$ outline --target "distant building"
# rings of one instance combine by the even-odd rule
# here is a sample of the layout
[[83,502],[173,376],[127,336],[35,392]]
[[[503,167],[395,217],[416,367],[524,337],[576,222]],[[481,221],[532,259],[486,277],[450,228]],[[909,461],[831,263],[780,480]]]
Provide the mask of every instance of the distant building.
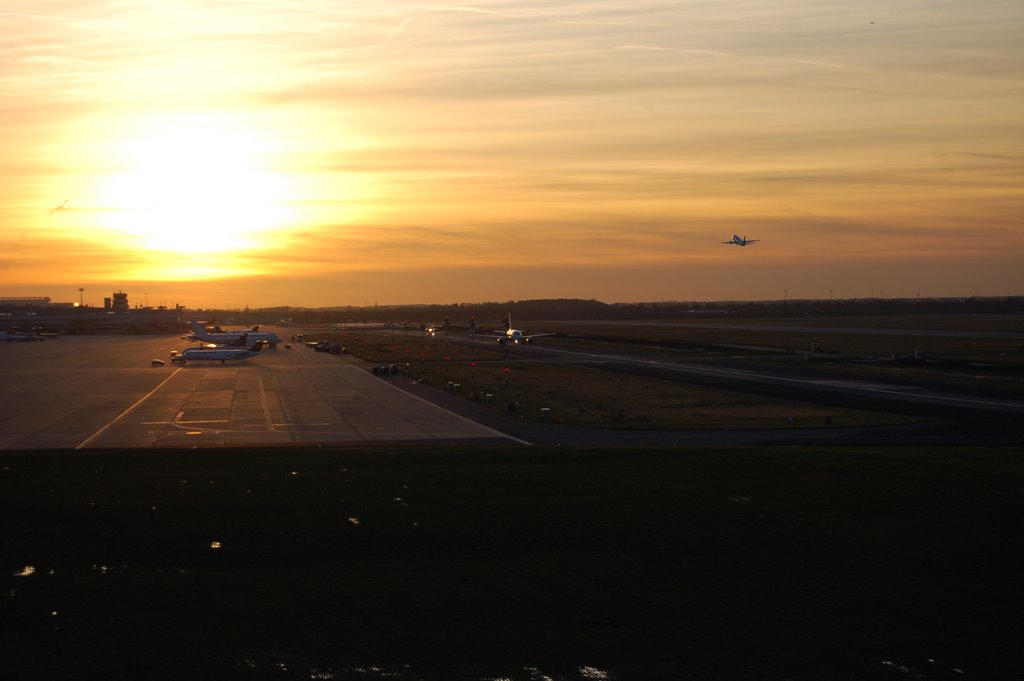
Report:
[[126,314],[129,312],[130,308],[128,301],[128,294],[124,292],[117,292],[113,294],[112,312],[117,313],[122,313]]
[[119,291],[104,299],[104,308],[77,305],[72,303],[52,303],[49,297],[17,298],[0,298],[0,326],[21,328],[60,333],[86,334],[99,333],[180,333],[185,329],[180,306],[170,310],[165,307],[130,309],[127,292]]
[[0,300],[0,307],[44,307],[49,305],[51,300],[49,297],[2,297]]

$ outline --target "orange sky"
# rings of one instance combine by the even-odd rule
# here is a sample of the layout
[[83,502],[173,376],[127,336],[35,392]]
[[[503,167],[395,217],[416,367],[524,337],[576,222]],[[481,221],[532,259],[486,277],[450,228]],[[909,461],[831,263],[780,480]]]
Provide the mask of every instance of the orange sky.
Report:
[[[446,6],[425,2],[336,3],[241,0],[232,3],[36,0],[0,4],[0,295],[42,295],[98,303],[113,290],[127,290],[135,302],[213,306],[439,303],[558,297],[627,301],[825,297],[1024,294],[1024,44],[1024,7],[1018,0],[810,2],[491,2]],[[721,245],[734,231],[763,241],[743,249]]]

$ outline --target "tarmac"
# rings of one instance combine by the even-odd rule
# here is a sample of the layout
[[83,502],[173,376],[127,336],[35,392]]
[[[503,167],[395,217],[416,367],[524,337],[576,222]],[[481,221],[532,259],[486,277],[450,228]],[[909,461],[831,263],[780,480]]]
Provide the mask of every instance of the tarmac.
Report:
[[[0,449],[55,449],[242,446],[330,443],[496,442],[513,443],[521,441],[397,388],[392,382],[372,375],[364,362],[348,356],[318,353],[299,344],[288,350],[283,345],[240,360],[171,363],[171,352],[190,345],[176,336],[109,336],[64,336],[34,343],[5,343],[0,346]],[[154,358],[165,361],[163,366],[152,366]]]

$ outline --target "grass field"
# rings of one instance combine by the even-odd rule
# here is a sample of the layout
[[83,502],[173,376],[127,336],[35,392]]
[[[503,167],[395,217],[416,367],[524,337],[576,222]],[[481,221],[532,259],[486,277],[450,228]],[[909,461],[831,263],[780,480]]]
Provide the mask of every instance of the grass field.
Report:
[[580,366],[547,363],[526,349],[518,348],[506,353],[499,349],[483,349],[446,341],[443,336],[425,337],[419,330],[407,333],[333,333],[319,336],[344,345],[351,353],[374,364],[396,364],[405,376],[442,388],[449,385],[456,394],[483,402],[502,412],[513,402],[521,419],[541,420],[542,409],[548,409],[551,420],[571,424],[625,429],[818,428],[883,425],[908,422],[906,417],[809,403],[650,378],[642,378]]
[[0,510],[3,552],[2,654],[5,679],[1008,679],[1024,675],[1021,658],[1024,551],[1024,449],[624,448],[365,449],[327,448],[0,453]]

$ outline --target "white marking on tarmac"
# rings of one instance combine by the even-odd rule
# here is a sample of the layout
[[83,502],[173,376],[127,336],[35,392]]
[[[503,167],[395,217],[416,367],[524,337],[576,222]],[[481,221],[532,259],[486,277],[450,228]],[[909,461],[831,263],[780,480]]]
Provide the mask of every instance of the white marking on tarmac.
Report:
[[316,363],[313,357],[312,357],[307,353],[296,353],[298,354],[304,359],[308,362],[312,363]]
[[264,388],[262,377],[258,377],[258,383],[262,406],[268,430],[272,433],[275,429],[271,417],[266,394]]
[[414,394],[403,390],[393,385],[386,381],[381,381],[381,384],[385,385],[392,389],[400,392],[424,403],[433,406],[446,412],[457,418],[477,426],[498,436],[509,439],[523,445],[529,446],[533,446],[533,443],[520,439],[484,425],[446,409]]
[[92,441],[101,435],[112,426],[143,403],[146,400],[159,390],[179,372],[183,369],[179,367],[157,386],[100,429],[73,448],[74,450],[78,450],[88,446]]

